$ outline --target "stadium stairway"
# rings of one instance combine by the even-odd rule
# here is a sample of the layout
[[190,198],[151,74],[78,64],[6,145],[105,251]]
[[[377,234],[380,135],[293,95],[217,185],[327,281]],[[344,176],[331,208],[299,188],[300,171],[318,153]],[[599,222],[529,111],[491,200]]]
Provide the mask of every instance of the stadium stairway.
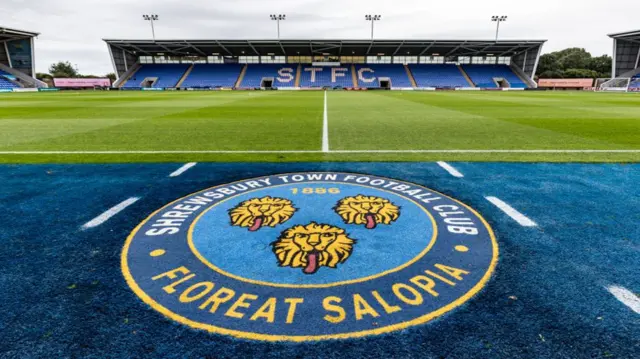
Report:
[[371,88],[380,87],[380,78],[387,78],[391,81],[391,86],[397,88],[405,88],[414,87],[403,65],[399,64],[359,64],[355,66],[358,83],[358,87],[365,88]]
[[181,87],[194,88],[217,88],[215,87],[232,88],[235,86],[243,67],[241,64],[194,64],[193,69],[188,77],[186,78]]
[[476,87],[475,85],[468,75],[462,67],[463,66],[458,65],[457,66],[459,70],[465,78],[468,83],[470,87],[474,88]]
[[358,88],[358,78],[357,80],[355,65],[353,64],[351,64],[351,71],[353,88]]
[[510,64],[509,67],[514,74],[525,84],[529,87],[537,87],[537,83],[529,78],[527,76],[521,68],[514,64]]
[[122,79],[118,79],[113,85],[115,87],[120,88],[124,86],[139,69],[141,65],[137,62],[124,74]]
[[406,63],[404,66],[405,70],[413,88],[417,88],[417,85],[414,77],[410,69]]
[[418,87],[452,88],[458,88],[467,87],[470,85],[455,64],[413,64],[408,65]]
[[176,85],[176,88],[181,88],[183,83],[192,71],[194,67],[194,64],[191,64],[191,65],[183,75]]
[[239,88],[243,80],[247,70],[247,64],[244,64],[240,73],[234,85],[234,88]]
[[527,88],[527,86],[511,69],[508,65],[462,65],[463,68],[475,85],[482,88],[497,88],[499,87],[495,79],[502,78],[506,80],[511,88]]
[[300,64],[298,64],[296,72],[295,85],[296,88],[299,88],[300,86],[301,73],[302,69],[302,65]]

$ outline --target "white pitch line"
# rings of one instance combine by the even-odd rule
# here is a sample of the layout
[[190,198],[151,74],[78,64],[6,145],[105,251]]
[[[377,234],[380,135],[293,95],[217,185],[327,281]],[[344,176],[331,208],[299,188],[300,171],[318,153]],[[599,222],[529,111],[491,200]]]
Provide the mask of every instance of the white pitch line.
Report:
[[438,161],[437,164],[444,169],[451,175],[458,178],[462,178],[465,176],[455,168],[449,164],[443,161]]
[[[325,151],[317,150],[171,150],[167,151],[145,150],[107,150],[105,151],[0,151],[1,155],[59,155],[63,154],[78,155],[94,154],[98,155],[103,154],[293,154],[316,153],[322,153]],[[588,149],[584,150],[457,150],[452,150],[329,150],[328,153],[345,154],[366,153],[414,153],[418,154],[423,153],[441,154],[454,153],[459,153],[463,154],[472,153],[485,154],[496,153],[539,153],[556,154],[579,153],[640,153],[640,150],[592,150]]]
[[109,219],[123,210],[127,207],[139,200],[139,197],[131,197],[124,201],[109,209],[93,219],[83,225],[81,228],[83,230],[96,227],[107,221]]
[[632,310],[638,314],[640,314],[640,298],[635,294],[627,289],[626,288],[614,285],[611,285],[606,288],[613,296]]
[[444,153],[640,153],[640,149],[624,150],[598,150],[594,149],[574,150],[562,150],[558,149],[544,150],[510,150],[490,149],[484,150],[462,149],[439,150],[436,149],[432,150],[331,150],[330,153],[437,153],[435,154]]
[[106,151],[6,151],[4,152],[0,151],[0,154],[14,155],[27,154],[42,154],[46,155],[55,154],[99,154],[97,155],[104,154],[283,154],[290,153],[294,154],[305,153],[320,153],[323,151],[315,150],[238,150],[172,150],[166,151],[144,150],[135,150],[131,151],[123,150],[108,150]]
[[193,167],[198,163],[194,162],[189,162],[191,163],[187,163],[176,170],[169,175],[169,177],[176,177],[187,171],[189,169]]
[[488,201],[492,203],[522,226],[529,227],[534,227],[538,225],[533,221],[512,207],[508,204],[496,197],[489,196],[485,197]]
[[327,97],[327,91],[324,91],[324,100],[323,121],[323,125],[322,146],[322,152],[330,152],[329,147],[329,143],[328,122]]

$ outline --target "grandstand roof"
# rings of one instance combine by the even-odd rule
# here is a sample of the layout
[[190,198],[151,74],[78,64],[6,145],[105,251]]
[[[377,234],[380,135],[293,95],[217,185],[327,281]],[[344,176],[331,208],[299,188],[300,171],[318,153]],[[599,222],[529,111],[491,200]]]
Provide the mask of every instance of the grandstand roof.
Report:
[[612,38],[614,43],[614,49],[612,67],[612,77],[624,76],[629,77],[636,72],[640,67],[640,30],[617,33],[607,35]]
[[302,56],[318,56],[322,55],[345,56],[406,55],[421,56],[512,56],[530,50],[538,50],[546,40],[388,40],[384,39],[376,40],[154,40],[126,40],[104,39],[113,48],[118,49],[134,54],[139,55],[208,56],[212,55],[231,56],[275,55]]
[[12,29],[0,26],[0,41],[5,41],[22,39],[35,37],[39,35],[39,33],[24,31],[22,30]]
[[608,36],[612,38],[617,39],[635,41],[640,41],[640,30],[637,30],[633,31],[628,31],[619,33],[609,34]]

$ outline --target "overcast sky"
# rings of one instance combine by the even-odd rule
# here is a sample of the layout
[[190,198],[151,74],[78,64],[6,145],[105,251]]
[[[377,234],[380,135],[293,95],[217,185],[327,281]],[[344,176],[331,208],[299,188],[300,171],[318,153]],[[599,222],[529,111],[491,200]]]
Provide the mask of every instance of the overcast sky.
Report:
[[269,13],[285,13],[288,19],[281,24],[281,38],[305,38],[364,39],[370,36],[369,24],[364,19],[364,14],[382,14],[382,20],[376,23],[375,37],[382,39],[492,39],[495,35],[495,24],[490,21],[491,15],[508,15],[508,22],[501,24],[500,39],[547,39],[544,53],[570,47],[583,47],[595,55],[612,54],[612,41],[605,34],[640,29],[640,0],[617,0],[613,3],[605,0],[466,0],[444,1],[404,0],[133,0],[0,0],[0,26],[41,33],[36,42],[36,67],[38,72],[46,72],[51,63],[61,60],[77,64],[81,73],[101,75],[113,71],[107,48],[102,38],[151,39],[150,23],[142,20],[142,13],[155,13],[161,17],[156,24],[156,37],[160,39],[268,39],[276,37],[276,25],[269,18]]

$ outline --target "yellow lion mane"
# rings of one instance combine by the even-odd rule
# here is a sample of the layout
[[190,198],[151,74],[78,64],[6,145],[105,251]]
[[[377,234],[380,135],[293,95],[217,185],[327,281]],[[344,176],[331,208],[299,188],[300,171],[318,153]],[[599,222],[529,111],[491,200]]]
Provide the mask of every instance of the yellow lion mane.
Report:
[[[358,195],[356,196],[348,197],[341,199],[333,209],[339,215],[340,215],[346,224],[364,224],[367,222],[365,217],[368,213],[373,215],[376,223],[389,225],[400,217],[400,208],[389,200],[380,197],[372,196]],[[368,208],[363,208],[364,203],[368,204]]]
[[[229,213],[232,226],[249,227],[253,225],[255,219],[260,216],[263,217],[262,226],[267,226],[274,227],[287,221],[292,217],[296,210],[291,201],[287,199],[268,196],[246,200],[230,210]],[[267,209],[264,213],[259,211],[259,209]]]
[[271,243],[273,251],[277,258],[280,267],[304,267],[308,264],[307,259],[309,251],[305,251],[300,245],[296,243],[296,235],[308,236],[312,234],[336,234],[331,239],[321,244],[323,248],[319,253],[318,265],[334,268],[339,264],[345,262],[351,254],[356,240],[348,237],[344,230],[340,228],[326,224],[319,224],[312,221],[309,225],[297,225],[288,229],[283,231],[278,239]]

